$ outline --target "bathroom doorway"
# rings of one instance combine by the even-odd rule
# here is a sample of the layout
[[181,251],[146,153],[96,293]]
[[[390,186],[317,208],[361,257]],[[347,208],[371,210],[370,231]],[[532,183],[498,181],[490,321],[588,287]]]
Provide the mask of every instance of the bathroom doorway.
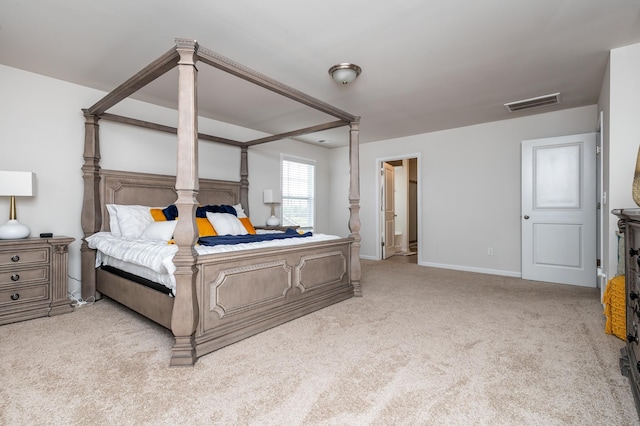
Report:
[[380,254],[379,258],[404,263],[418,263],[419,237],[418,223],[419,225],[418,156],[409,156],[404,158],[379,160],[380,174]]

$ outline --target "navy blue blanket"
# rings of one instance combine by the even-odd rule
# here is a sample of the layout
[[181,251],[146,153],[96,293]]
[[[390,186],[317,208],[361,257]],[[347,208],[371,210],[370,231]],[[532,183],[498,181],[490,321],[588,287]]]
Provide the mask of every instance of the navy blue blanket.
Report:
[[296,230],[289,228],[283,233],[252,234],[242,235],[232,235],[214,236],[202,237],[198,239],[199,244],[207,246],[224,245],[228,245],[245,243],[275,240],[293,238],[300,238],[312,236],[312,232],[307,232],[303,234],[299,234]]
[[[196,217],[202,218],[206,218],[206,212],[219,213],[228,213],[237,216],[237,213],[234,207],[230,205],[206,205],[197,207],[196,212]],[[177,219],[178,215],[178,210],[176,205],[170,205],[162,210],[162,211],[166,219],[170,221]]]

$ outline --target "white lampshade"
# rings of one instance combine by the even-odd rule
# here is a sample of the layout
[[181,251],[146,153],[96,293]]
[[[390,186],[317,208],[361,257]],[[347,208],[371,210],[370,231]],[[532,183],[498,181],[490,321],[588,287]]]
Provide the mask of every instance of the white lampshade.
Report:
[[33,172],[11,171],[0,171],[0,196],[33,196],[35,183],[35,175]]
[[9,221],[0,226],[0,239],[21,239],[30,236],[30,228],[17,220],[15,196],[33,196],[35,183],[35,174],[31,172],[9,171],[0,171],[0,196],[10,196],[10,210]]
[[272,203],[273,201],[273,190],[269,189],[263,191],[263,201],[265,204],[268,203]]
[[275,211],[274,204],[278,204],[280,202],[279,195],[277,195],[274,190],[268,189],[263,191],[263,200],[265,204],[271,204],[271,216],[267,219],[266,224],[269,226],[279,226],[279,218],[275,216]]
[[279,203],[279,196],[276,191],[275,191],[271,189],[268,189],[263,191],[263,202],[266,204],[275,203]]

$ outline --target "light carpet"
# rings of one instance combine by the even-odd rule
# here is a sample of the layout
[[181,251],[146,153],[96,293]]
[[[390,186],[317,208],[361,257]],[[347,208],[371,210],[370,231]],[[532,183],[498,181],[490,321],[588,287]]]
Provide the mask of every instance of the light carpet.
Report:
[[418,266],[404,263],[363,261],[363,297],[344,301],[202,357],[194,367],[169,368],[171,333],[107,299],[69,314],[0,326],[0,424],[11,425],[517,425],[640,425],[627,379],[620,374],[618,360],[623,341],[605,333],[599,290]]

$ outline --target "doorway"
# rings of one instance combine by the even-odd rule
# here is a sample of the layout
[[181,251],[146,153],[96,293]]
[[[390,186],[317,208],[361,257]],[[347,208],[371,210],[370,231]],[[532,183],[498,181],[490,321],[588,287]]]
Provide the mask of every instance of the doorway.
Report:
[[397,158],[379,159],[377,163],[380,171],[379,190],[379,241],[380,241],[378,258],[405,263],[418,263],[419,241],[419,193],[418,186],[419,166],[418,155]]

